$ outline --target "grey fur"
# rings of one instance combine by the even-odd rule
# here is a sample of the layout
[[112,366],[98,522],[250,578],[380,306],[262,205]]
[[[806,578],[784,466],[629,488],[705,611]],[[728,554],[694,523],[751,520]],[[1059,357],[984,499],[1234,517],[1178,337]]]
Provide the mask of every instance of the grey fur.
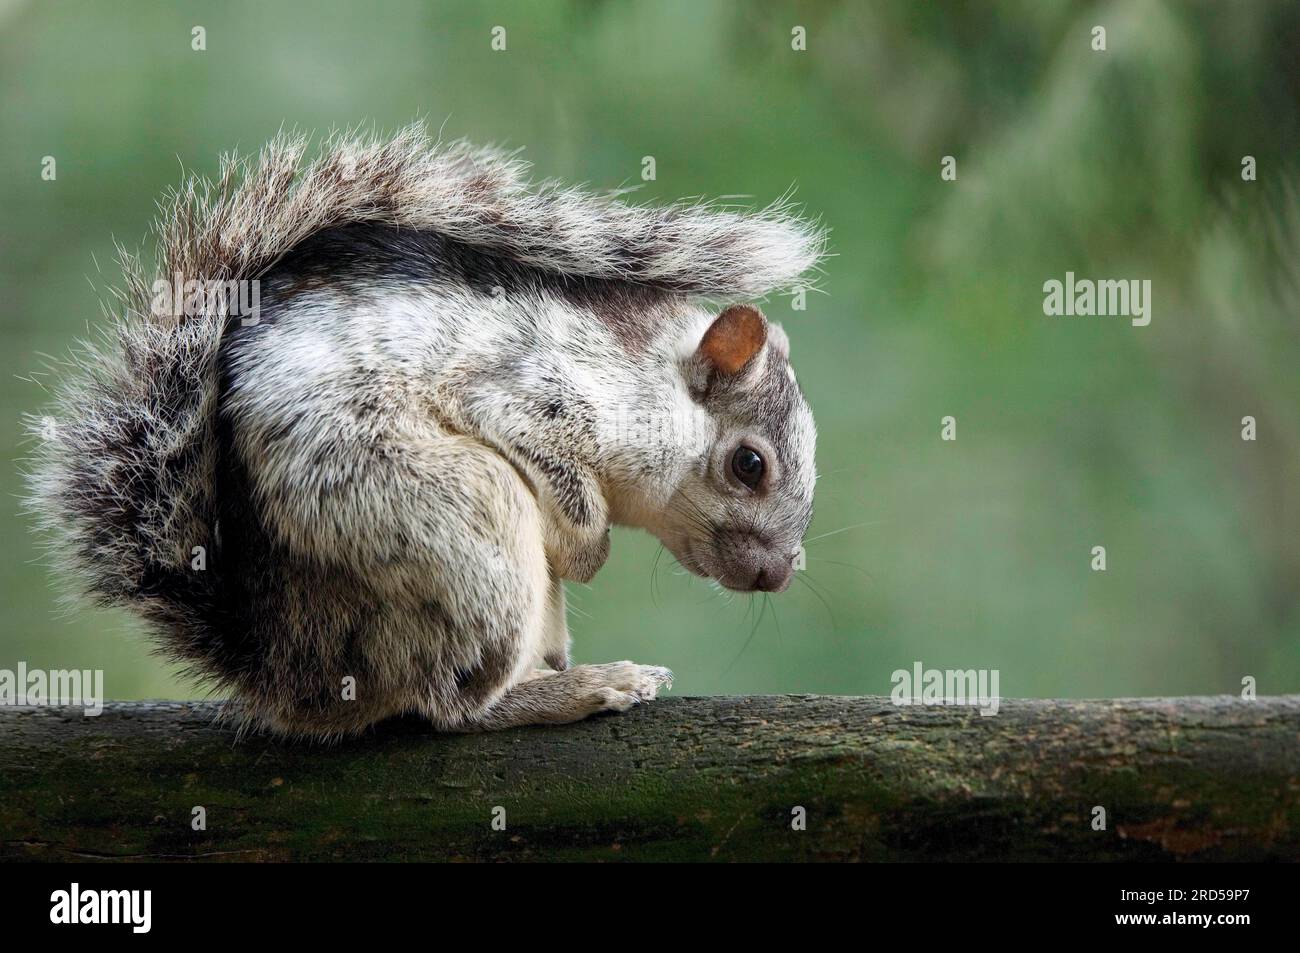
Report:
[[[745,589],[758,569],[788,563],[811,515],[815,427],[788,364],[788,344],[777,326],[740,372],[720,374],[694,350],[713,319],[698,298],[759,296],[794,281],[817,261],[824,238],[780,205],[749,215],[704,205],[638,208],[551,183],[528,187],[523,162],[498,152],[430,143],[418,126],[388,141],[333,138],[314,162],[304,163],[305,139],[282,135],[252,161],[227,157],[216,185],[192,179],[168,202],[158,227],[158,275],[202,281],[262,280],[261,320],[245,328],[221,301],[197,316],[156,312],[143,264],[123,252],[122,314],[105,343],[82,351],[51,415],[29,422],[37,439],[29,504],[57,562],[101,603],[130,606],[155,624],[161,649],[234,692],[244,723],[317,738],[350,734],[391,715],[416,711],[449,731],[567,721],[655,697],[667,670],[627,663],[569,668],[562,579],[587,580],[604,564],[611,522],[648,528],[692,570]],[[738,439],[761,447],[775,476],[758,493],[728,478],[725,456]],[[194,546],[208,552],[206,569],[190,568]]]

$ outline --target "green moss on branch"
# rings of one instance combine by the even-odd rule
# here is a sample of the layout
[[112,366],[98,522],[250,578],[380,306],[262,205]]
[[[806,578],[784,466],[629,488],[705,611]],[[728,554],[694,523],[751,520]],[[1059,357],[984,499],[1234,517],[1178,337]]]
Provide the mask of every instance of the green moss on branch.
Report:
[[[1103,701],[1005,701],[994,718],[968,708],[898,708],[876,697],[760,696],[671,699],[576,725],[469,736],[438,736],[420,723],[389,724],[366,738],[329,748],[234,736],[213,724],[214,704],[111,703],[97,719],[61,709],[0,709],[0,859],[473,860],[1185,860],[1300,859],[1300,695],[1247,702],[1229,697]],[[791,829],[796,806],[806,809],[806,830]],[[191,829],[195,806],[206,811],[206,830]],[[1094,830],[1094,808],[1105,808],[1106,830]],[[494,808],[505,808],[505,830],[493,828]]]

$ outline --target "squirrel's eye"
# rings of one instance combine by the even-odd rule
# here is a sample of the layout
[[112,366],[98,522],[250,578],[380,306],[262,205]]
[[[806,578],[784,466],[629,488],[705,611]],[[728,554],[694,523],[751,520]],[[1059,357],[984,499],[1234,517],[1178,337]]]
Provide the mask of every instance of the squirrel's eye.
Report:
[[764,473],[764,463],[762,457],[750,447],[741,446],[734,452],[731,462],[732,473],[741,483],[753,489],[757,487]]

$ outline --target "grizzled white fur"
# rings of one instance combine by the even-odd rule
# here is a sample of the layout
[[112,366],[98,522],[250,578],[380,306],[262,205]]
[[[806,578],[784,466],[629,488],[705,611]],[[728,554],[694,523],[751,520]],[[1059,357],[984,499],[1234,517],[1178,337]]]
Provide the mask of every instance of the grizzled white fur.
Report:
[[[317,738],[352,733],[391,715],[415,712],[444,729],[469,730],[569,721],[652,698],[671,673],[627,662],[569,667],[562,579],[588,581],[606,560],[611,523],[641,527],[657,535],[687,568],[737,589],[782,588],[811,513],[815,427],[788,363],[788,340],[753,308],[708,309],[702,300],[758,297],[797,280],[821,254],[823,236],[780,205],[753,215],[701,205],[640,208],[551,183],[530,187],[518,158],[460,144],[434,145],[414,126],[388,141],[331,140],[312,164],[303,163],[304,139],[282,136],[254,162],[227,158],[218,185],[189,180],[159,223],[159,274],[201,281],[264,279],[265,322],[235,329],[222,307],[196,316],[151,314],[147,272],[125,254],[124,312],[107,344],[84,351],[49,425],[40,422],[30,504],[58,561],[103,603],[133,606],[156,624],[164,650],[233,690],[244,722]],[[739,483],[732,459],[742,445],[766,462],[760,484]],[[195,545],[213,550],[210,570],[190,568]],[[339,700],[334,688],[349,675],[358,683],[357,699]]]

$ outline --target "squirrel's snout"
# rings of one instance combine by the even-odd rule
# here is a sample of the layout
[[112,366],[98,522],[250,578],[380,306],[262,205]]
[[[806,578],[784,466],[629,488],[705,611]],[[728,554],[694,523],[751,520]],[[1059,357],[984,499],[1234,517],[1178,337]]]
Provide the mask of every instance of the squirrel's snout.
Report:
[[784,561],[776,560],[770,565],[760,569],[752,587],[757,591],[770,592],[780,592],[788,588],[793,575],[793,566],[789,559]]
[[721,571],[716,578],[726,587],[741,591],[781,592],[788,588],[793,575],[793,557],[779,547],[771,546],[754,534],[744,532],[720,534],[714,541]]

